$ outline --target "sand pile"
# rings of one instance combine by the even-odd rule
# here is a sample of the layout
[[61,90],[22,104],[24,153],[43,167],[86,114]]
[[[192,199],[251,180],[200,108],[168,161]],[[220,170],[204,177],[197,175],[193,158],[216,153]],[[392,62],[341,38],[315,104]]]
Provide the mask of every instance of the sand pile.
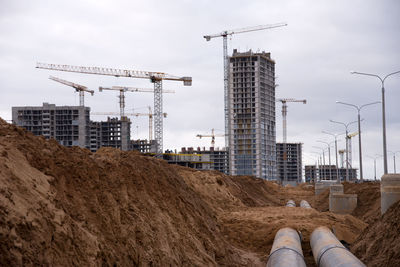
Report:
[[353,253],[370,266],[400,266],[400,200],[387,210],[387,211],[381,218],[372,223],[362,232],[353,245],[352,248]]
[[301,199],[307,199],[312,206],[318,207],[313,188],[305,185],[283,188],[274,183],[250,177],[230,177],[214,171],[203,172],[168,164],[161,160],[143,156],[135,152],[123,152],[113,149],[101,149],[96,154],[80,148],[66,148],[40,137],[36,137],[19,128],[7,124],[0,119],[0,265],[95,265],[140,266],[144,265],[203,266],[264,266],[276,232],[282,227],[290,226],[302,232],[304,254],[309,266],[314,265],[308,242],[310,234],[315,227],[322,225],[334,228],[340,238],[351,244],[367,225],[351,215],[336,215],[328,212],[282,207],[288,199],[294,199],[298,205]]
[[248,257],[234,248],[223,238],[214,212],[184,180],[176,171],[163,161],[141,156],[134,152],[123,152],[112,149],[103,149],[95,154],[80,148],[65,148],[52,141],[48,141],[0,121],[0,265],[61,265],[66,266],[113,265],[123,266],[152,265],[237,265],[249,265]]

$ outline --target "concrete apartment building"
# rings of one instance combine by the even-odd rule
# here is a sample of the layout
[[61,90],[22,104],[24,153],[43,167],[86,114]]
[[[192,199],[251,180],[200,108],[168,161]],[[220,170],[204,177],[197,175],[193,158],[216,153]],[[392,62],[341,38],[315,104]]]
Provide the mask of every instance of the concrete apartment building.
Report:
[[[302,143],[285,143],[287,144],[280,143],[276,143],[277,159],[277,170],[278,180],[285,184],[290,184],[295,185],[302,182]],[[286,171],[287,181],[283,178],[285,177],[284,172],[284,145],[286,145]]]
[[90,149],[93,153],[101,147],[111,147],[118,148],[122,150],[129,150],[130,130],[131,123],[129,119],[120,120],[117,118],[109,118],[105,121],[95,122],[90,120],[90,108],[82,106],[57,106],[54,104],[43,103],[43,106],[12,107],[12,120],[15,125],[22,127],[30,131],[35,135],[41,135],[48,139],[53,138],[61,144],[68,147],[77,146]]
[[[337,180],[337,174],[338,173],[341,181],[346,181],[346,168],[339,168],[337,172],[337,169],[335,165],[320,165],[319,164],[318,169],[316,165],[305,165],[305,180],[306,182],[320,180]],[[349,168],[349,181],[354,183],[357,179],[357,169],[355,168]]]
[[317,180],[317,176],[316,165],[305,165],[304,178],[305,176],[305,182],[315,182]]
[[101,147],[109,147],[118,148],[125,151],[129,150],[130,146],[130,135],[131,123],[129,119],[124,116],[121,121],[117,118],[112,118],[108,117],[106,121],[94,122],[96,121],[91,121],[90,126],[90,150],[93,152],[97,151]]
[[234,175],[251,175],[270,180],[275,180],[277,176],[276,165],[276,139],[275,116],[275,63],[271,58],[269,53],[255,53],[251,51],[240,53],[235,49],[229,60],[229,138],[230,145],[229,152],[229,163],[230,173]]
[[53,104],[43,103],[43,106],[38,106],[12,107],[12,119],[13,123],[30,131],[35,135],[41,135],[48,139],[53,138],[59,142],[60,144],[68,147],[77,146],[84,148],[89,148],[90,108],[81,106],[57,106]]

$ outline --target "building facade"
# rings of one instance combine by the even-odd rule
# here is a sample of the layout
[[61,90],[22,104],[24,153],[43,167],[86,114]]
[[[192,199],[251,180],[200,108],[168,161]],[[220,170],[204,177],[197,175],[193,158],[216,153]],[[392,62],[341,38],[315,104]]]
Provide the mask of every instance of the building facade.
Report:
[[182,154],[192,154],[194,153],[200,155],[209,156],[208,159],[211,163],[210,168],[212,170],[216,170],[226,174],[228,174],[228,154],[226,150],[224,149],[217,148],[213,147],[211,147],[207,150],[203,146],[202,150],[199,146],[196,150],[191,147],[187,148],[183,147],[179,153]]
[[270,180],[275,180],[277,176],[276,165],[276,143],[275,108],[275,63],[271,58],[269,53],[253,53],[251,50],[247,52],[241,53],[235,49],[231,57],[229,57],[229,98],[228,102],[229,108],[229,162],[230,174],[235,175],[250,175]]
[[[307,182],[323,180],[337,180],[337,174],[339,174],[340,179],[342,182],[346,181],[346,168],[341,168],[337,169],[335,165],[318,165],[320,166],[312,165],[306,165],[305,168],[305,181]],[[355,168],[349,168],[348,175],[349,173],[349,182],[353,182],[357,181],[357,169]]]
[[82,106],[57,106],[54,104],[43,103],[43,106],[12,107],[12,120],[15,125],[22,127],[36,135],[43,136],[47,139],[53,138],[61,144],[68,147],[77,146],[89,149],[94,153],[101,147],[111,147],[118,148],[122,150],[129,150],[130,146],[130,136],[131,122],[127,117],[120,120],[117,118],[109,118],[105,121],[90,121],[90,108]]
[[81,106],[56,106],[55,104],[43,103],[43,106],[38,106],[12,107],[12,118],[13,124],[22,127],[36,135],[41,135],[48,139],[52,138],[59,142],[60,144],[68,147],[77,146],[84,148],[89,148],[90,116],[90,108]]
[[90,150],[93,152],[97,151],[101,147],[109,147],[118,148],[125,151],[129,150],[130,146],[130,138],[131,122],[127,117],[123,117],[122,120],[116,118],[112,118],[108,117],[106,121],[101,121],[97,122],[93,121],[90,122]]
[[[277,157],[277,170],[278,180],[285,184],[286,183],[296,184],[302,182],[302,143],[276,143]],[[284,152],[284,146],[286,146],[286,155]],[[285,177],[285,167],[286,169],[286,180]]]
[[162,155],[163,155],[163,159],[167,161],[170,164],[174,164],[179,165],[185,167],[193,168],[199,170],[211,170],[211,167],[212,163],[210,159],[210,155],[208,154],[199,154],[191,148],[187,150],[183,151],[185,153],[177,153],[170,150],[166,150]]

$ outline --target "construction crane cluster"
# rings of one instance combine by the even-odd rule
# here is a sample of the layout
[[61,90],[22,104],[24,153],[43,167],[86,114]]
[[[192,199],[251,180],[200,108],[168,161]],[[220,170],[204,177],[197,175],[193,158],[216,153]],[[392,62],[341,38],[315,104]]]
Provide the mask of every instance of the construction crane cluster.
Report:
[[[159,158],[162,154],[163,150],[163,102],[162,100],[163,86],[162,80],[178,81],[182,81],[184,86],[191,86],[192,82],[192,77],[180,77],[161,72],[155,72],[119,69],[94,67],[89,67],[66,65],[53,64],[41,63],[37,63],[36,68],[43,69],[79,73],[101,75],[120,77],[138,78],[145,79],[149,79],[154,85],[154,135],[156,143],[156,153]],[[124,115],[125,99],[122,93],[120,95],[120,114]],[[75,86],[70,82],[65,81],[67,85],[71,86],[80,92],[87,88]],[[121,92],[129,91],[128,88],[124,89],[117,89],[113,89]],[[83,96],[82,98],[82,104],[83,102]]]
[[[148,106],[149,112],[147,113],[125,113],[125,116],[132,116],[136,117],[143,116],[148,116],[149,118],[149,141],[153,139],[152,131],[153,127],[153,120],[154,112],[153,114],[150,106]],[[118,113],[114,112],[92,112],[91,115],[119,115]],[[163,113],[163,117],[165,118],[167,117],[167,113]]]
[[[161,156],[163,149],[163,106],[162,93],[172,93],[171,91],[163,90],[162,80],[178,81],[182,81],[184,86],[190,86],[193,78],[184,76],[180,77],[161,72],[155,72],[119,69],[96,67],[90,67],[66,65],[41,63],[37,63],[36,68],[50,70],[88,74],[103,75],[108,76],[147,79],[154,84],[154,89],[145,88],[123,87],[114,86],[110,88],[106,87],[99,87],[99,91],[108,90],[115,90],[120,92],[119,98],[120,112],[121,119],[127,115],[125,112],[125,92],[150,92],[154,93],[154,113],[150,116],[154,117],[154,135],[156,143],[156,153]],[[287,23],[277,23],[275,24],[263,25],[252,27],[242,28],[234,30],[225,30],[218,34],[206,35],[204,37],[207,41],[222,36],[223,42],[224,90],[224,105],[225,127],[225,147],[229,149],[229,108],[228,85],[229,72],[228,71],[228,48],[227,37],[236,34],[263,30],[287,26]],[[84,92],[89,92],[93,95],[94,92],[89,90],[84,86],[56,78],[51,78],[54,80],[70,86],[79,91],[80,97],[80,104],[84,106]],[[212,129],[212,134],[207,136],[212,138],[212,146],[214,146],[216,136]],[[198,135],[198,137],[207,137],[204,135]]]
[[[120,116],[121,120],[123,120],[126,114],[125,113],[125,92],[147,92],[154,93],[154,89],[148,88],[125,87],[120,86],[114,86],[110,88],[108,87],[99,87],[99,91],[101,92],[104,90],[110,90],[119,91],[120,93],[119,98],[120,112]],[[162,93],[175,93],[175,91],[171,90],[162,90]]]

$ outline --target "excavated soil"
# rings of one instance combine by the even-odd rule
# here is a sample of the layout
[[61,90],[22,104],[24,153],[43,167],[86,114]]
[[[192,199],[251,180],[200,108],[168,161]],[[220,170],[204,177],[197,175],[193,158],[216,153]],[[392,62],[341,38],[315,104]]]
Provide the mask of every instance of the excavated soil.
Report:
[[357,194],[357,208],[353,211],[352,215],[360,219],[369,224],[380,218],[380,182],[364,182],[366,183],[358,184],[348,183],[344,183],[344,192],[347,194]]
[[387,211],[382,217],[376,220],[367,227],[362,234],[360,234],[352,247],[352,252],[364,262],[368,263],[367,266],[391,266],[395,267],[400,266],[400,201],[387,210]]
[[[374,212],[363,208],[351,215],[339,215],[326,212],[327,198],[324,193],[316,197],[312,186],[282,187],[274,183],[251,177],[230,177],[215,171],[199,171],[168,164],[164,161],[141,155],[135,152],[125,152],[108,148],[92,153],[85,149],[64,147],[55,142],[36,137],[22,129],[8,124],[0,119],[0,266],[42,265],[125,266],[265,266],[276,233],[281,227],[289,226],[300,231],[303,237],[303,252],[308,266],[315,266],[309,244],[309,237],[315,227],[324,225],[334,230],[338,238],[352,244],[367,226],[368,218],[364,218],[366,212],[371,212],[370,217],[376,216]],[[316,209],[289,208],[283,206],[291,198],[298,204],[304,198]],[[357,256],[364,257],[362,250]],[[375,223],[381,221],[378,215]]]

